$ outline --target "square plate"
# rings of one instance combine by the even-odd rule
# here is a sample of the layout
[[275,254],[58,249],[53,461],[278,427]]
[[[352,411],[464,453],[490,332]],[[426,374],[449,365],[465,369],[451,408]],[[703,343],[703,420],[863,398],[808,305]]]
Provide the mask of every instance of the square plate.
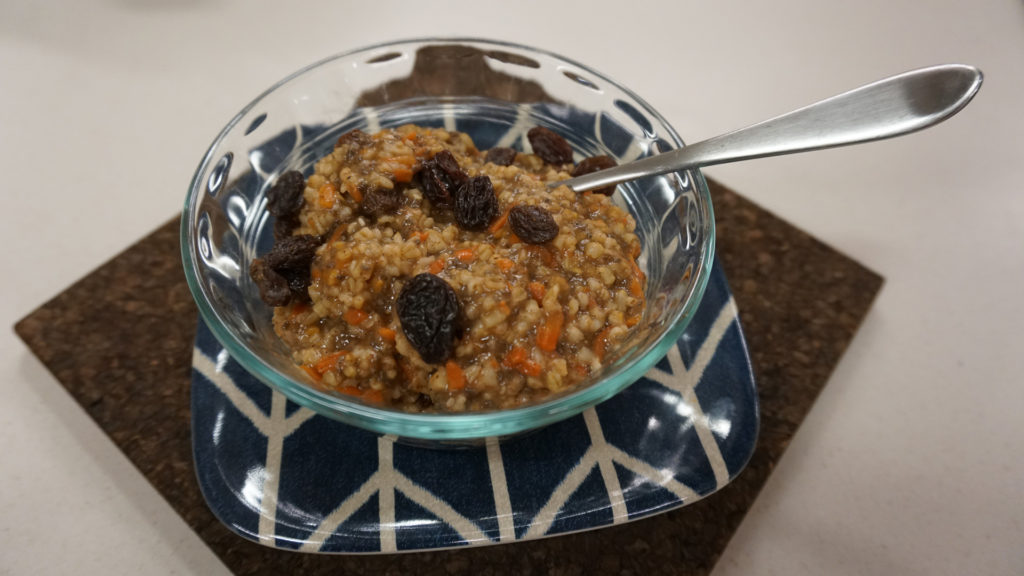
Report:
[[746,345],[728,283],[717,261],[701,305],[687,330],[654,369],[615,397],[577,416],[513,439],[488,439],[483,447],[454,450],[420,448],[334,421],[294,404],[242,370],[200,321],[193,354],[192,379],[193,450],[200,487],[210,508],[225,525],[244,538],[272,547],[318,553],[386,553],[512,542],[587,530],[627,522],[687,505],[722,488],[742,470],[754,449],[758,428],[758,398]]

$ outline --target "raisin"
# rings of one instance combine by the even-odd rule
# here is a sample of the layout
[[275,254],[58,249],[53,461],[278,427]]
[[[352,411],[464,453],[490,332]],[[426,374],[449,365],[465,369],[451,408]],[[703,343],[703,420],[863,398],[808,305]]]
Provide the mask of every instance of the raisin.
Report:
[[520,205],[512,207],[509,213],[508,221],[514,233],[523,241],[530,244],[542,244],[555,238],[558,234],[558,226],[550,212],[539,206]]
[[489,176],[483,175],[474,177],[466,181],[459,189],[455,199],[454,214],[456,222],[462,229],[478,231],[486,229],[497,216],[501,210]]
[[[613,167],[617,165],[616,161],[610,157],[605,155],[591,157],[585,159],[575,166],[571,174],[574,177],[576,177]],[[609,196],[613,194],[616,188],[615,184],[602,188],[593,190],[593,192]]]
[[305,179],[299,171],[289,171],[280,175],[273,186],[266,194],[268,211],[277,219],[286,219],[296,216],[301,209],[303,202],[303,194],[305,186]]
[[292,232],[300,226],[298,215],[287,217],[281,217],[275,218],[273,232],[275,241],[279,241],[291,236]]
[[535,154],[549,164],[564,164],[572,162],[573,154],[572,148],[566,140],[561,136],[547,128],[540,126],[536,126],[528,131],[527,136]]
[[432,398],[428,395],[421,393],[419,393],[415,401],[416,406],[423,410],[429,409],[433,406],[433,402]]
[[450,357],[454,349],[454,341],[459,328],[458,323],[460,308],[456,293],[443,279],[428,273],[423,273],[414,277],[403,286],[396,303],[397,313],[403,332],[408,340],[420,355],[424,362],[436,364],[442,363]]
[[376,218],[390,214],[394,214],[402,204],[403,195],[401,190],[395,189],[376,189],[370,191],[364,195],[363,200],[359,207],[360,211],[366,215]]
[[322,238],[311,235],[298,235],[285,238],[277,242],[271,250],[261,258],[254,260],[250,269],[250,275],[259,288],[262,300],[272,306],[283,306],[293,301],[309,301],[308,289],[310,282],[310,268],[317,249],[322,243]]
[[373,140],[366,134],[358,129],[353,129],[339,137],[335,144],[335,148],[339,148],[343,146],[348,145],[359,147],[364,147],[370,144]]
[[505,147],[499,147],[488,150],[485,156],[485,161],[500,166],[509,166],[514,162],[517,153],[514,149]]
[[451,206],[458,188],[468,179],[468,175],[460,168],[453,155],[449,151],[445,150],[436,154],[430,159],[424,162],[419,173],[421,188],[425,196],[435,205],[446,207]]
[[266,266],[262,259],[254,260],[250,269],[250,275],[260,291],[260,297],[267,304],[271,306],[286,306],[291,300],[292,296],[288,281],[283,276]]

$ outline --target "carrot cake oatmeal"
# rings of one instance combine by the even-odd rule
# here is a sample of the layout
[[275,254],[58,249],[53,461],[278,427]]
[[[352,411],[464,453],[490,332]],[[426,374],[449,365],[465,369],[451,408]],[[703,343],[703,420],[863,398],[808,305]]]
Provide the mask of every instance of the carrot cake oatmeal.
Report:
[[331,153],[319,160],[308,179],[298,172],[282,173],[267,194],[268,209],[274,217],[275,248],[252,263],[250,273],[267,305],[274,306],[273,328],[317,387],[404,411],[455,412],[507,409],[532,404],[580,385],[600,369],[606,354],[640,319],[644,305],[644,276],[635,262],[641,250],[633,218],[609,199],[613,189],[578,194],[565,186],[549,189],[547,184],[615,165],[604,155],[573,163],[571,146],[559,135],[541,126],[529,131],[532,154],[501,147],[479,152],[467,134],[408,125],[371,134],[355,130],[342,136]]

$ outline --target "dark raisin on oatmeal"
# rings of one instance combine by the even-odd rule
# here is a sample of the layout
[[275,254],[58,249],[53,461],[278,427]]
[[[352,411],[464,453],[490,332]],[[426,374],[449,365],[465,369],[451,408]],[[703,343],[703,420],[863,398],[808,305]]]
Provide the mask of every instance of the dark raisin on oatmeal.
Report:
[[[609,168],[617,166],[616,160],[606,155],[588,157],[577,164],[571,173],[573,177],[581,176]],[[593,192],[609,196],[613,194],[616,188],[615,184],[598,189],[593,190]]]
[[514,149],[506,147],[497,147],[488,150],[485,156],[484,161],[500,166],[509,166],[514,162],[517,154]]
[[453,155],[447,149],[436,154],[422,165],[419,175],[423,193],[433,204],[446,207],[452,205],[457,190],[469,176],[462,170]]
[[520,239],[529,244],[542,244],[554,239],[558,234],[558,225],[549,211],[539,206],[519,205],[510,209],[509,216],[509,223],[513,231]]
[[454,291],[444,280],[432,274],[422,273],[409,280],[402,289],[397,300],[397,314],[406,337],[420,355],[424,362],[437,364],[443,362],[451,356],[458,328],[459,304],[457,296]]
[[499,202],[493,188],[490,178],[486,176],[476,176],[465,181],[459,189],[455,199],[454,214],[456,222],[462,229],[474,231],[485,230],[498,215],[500,211]]
[[[309,300],[308,289],[310,282],[311,265],[317,249],[323,243],[321,238],[307,234],[287,237],[276,242],[272,249],[261,258],[254,260],[250,270],[250,275],[260,290],[261,296],[267,304],[274,306],[282,306],[294,301],[301,302]],[[286,286],[287,294],[283,291]]]
[[538,125],[528,131],[527,136],[535,154],[548,163],[556,165],[571,163],[573,156],[572,148],[563,137],[549,129]]
[[390,214],[394,214],[398,210],[402,203],[402,190],[395,188],[389,189],[378,189],[370,190],[364,197],[359,207],[362,213],[375,218]]

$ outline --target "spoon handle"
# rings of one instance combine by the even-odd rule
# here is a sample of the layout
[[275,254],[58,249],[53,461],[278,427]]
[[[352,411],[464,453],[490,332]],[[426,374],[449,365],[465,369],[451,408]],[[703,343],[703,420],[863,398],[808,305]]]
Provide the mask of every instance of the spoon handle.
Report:
[[941,122],[958,112],[974,97],[982,82],[982,71],[968,65],[942,65],[914,70],[875,82],[759,123],[687,146],[637,161],[552,184],[569,186],[577,192],[594,189],[635,179],[698,167],[763,157],[815,150],[889,138],[917,131]]

